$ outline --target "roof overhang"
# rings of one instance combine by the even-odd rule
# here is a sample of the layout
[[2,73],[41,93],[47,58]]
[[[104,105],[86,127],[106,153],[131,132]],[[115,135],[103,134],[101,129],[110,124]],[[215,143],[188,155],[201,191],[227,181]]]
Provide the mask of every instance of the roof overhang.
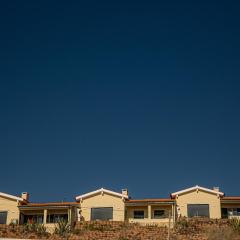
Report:
[[202,190],[202,191],[210,193],[215,194],[222,197],[223,195],[224,197],[224,193],[222,192],[217,191],[207,188],[206,188],[196,185],[196,186],[189,188],[176,192],[172,193],[171,196],[173,198],[174,198],[179,195],[189,192],[194,191]]
[[230,197],[223,197],[221,200],[221,204],[239,204],[240,206],[240,197],[232,197],[228,196]]
[[80,204],[76,202],[68,202],[64,203],[60,202],[55,202],[57,203],[31,203],[24,205],[20,205],[18,206],[20,210],[34,210],[39,209],[37,210],[46,209],[66,209],[70,208],[74,206],[78,206]]
[[160,206],[158,205],[164,206],[162,205],[166,206],[173,205],[175,204],[175,201],[170,199],[162,199],[164,200],[160,199],[141,199],[137,200],[127,200],[125,203],[126,206],[144,206],[153,205]]
[[107,193],[107,194],[119,197],[124,199],[128,199],[128,196],[120,193],[109,190],[104,188],[99,188],[101,189],[98,189],[94,191],[81,195],[77,196],[76,199],[78,201],[82,200],[89,197],[96,195],[100,193],[101,194]]
[[1,192],[0,191],[0,196],[14,200],[19,201],[24,201],[22,198],[12,195]]

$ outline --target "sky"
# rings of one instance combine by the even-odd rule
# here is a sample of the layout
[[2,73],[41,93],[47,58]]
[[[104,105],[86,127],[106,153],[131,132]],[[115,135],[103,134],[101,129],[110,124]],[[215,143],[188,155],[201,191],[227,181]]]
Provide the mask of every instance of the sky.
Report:
[[167,197],[171,193],[197,184],[206,187],[218,186],[228,195],[240,195],[239,181],[240,157],[240,30],[240,1],[178,1],[126,0],[116,1],[44,1],[13,1],[1,1],[0,12],[0,159],[1,164],[0,191],[16,195],[24,191],[29,192],[32,201],[50,201],[73,200],[75,196],[103,187],[117,191],[127,187],[133,198]]

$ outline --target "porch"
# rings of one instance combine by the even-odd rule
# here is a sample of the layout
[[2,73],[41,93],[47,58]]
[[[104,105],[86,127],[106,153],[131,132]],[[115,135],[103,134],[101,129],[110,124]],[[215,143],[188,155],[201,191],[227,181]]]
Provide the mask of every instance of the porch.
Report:
[[77,206],[75,203],[71,204],[61,203],[50,203],[46,204],[30,203],[32,204],[23,205],[19,206],[20,214],[20,219],[19,223],[22,224],[31,223],[35,223],[44,224],[49,232],[53,232],[57,223],[60,221],[65,221],[72,225],[77,219]]
[[174,202],[170,201],[170,202],[151,201],[143,202],[143,201],[129,200],[126,204],[126,220],[130,223],[137,223],[143,225],[151,225],[168,226],[173,227],[175,220],[175,211]]
[[228,219],[235,218],[239,218],[240,220],[240,198],[228,197],[226,197],[221,200],[221,214],[222,218],[230,218]]

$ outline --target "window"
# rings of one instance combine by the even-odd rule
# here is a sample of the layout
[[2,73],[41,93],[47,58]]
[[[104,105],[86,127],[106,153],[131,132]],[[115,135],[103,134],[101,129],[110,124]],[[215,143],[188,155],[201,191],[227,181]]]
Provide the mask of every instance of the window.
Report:
[[228,215],[231,216],[240,216],[240,208],[228,208]]
[[134,219],[144,219],[144,210],[135,210],[134,213]]
[[63,221],[67,222],[68,220],[68,214],[50,214],[48,215],[47,216],[47,223],[56,223],[58,222]]
[[165,218],[166,217],[165,214],[165,210],[154,210],[154,218],[156,219]]
[[39,214],[40,215],[24,215],[24,223],[43,223],[43,215]]
[[102,208],[91,208],[91,220],[109,220],[113,219],[113,208],[111,207],[104,207]]
[[4,212],[0,212],[0,224],[6,224],[7,220],[7,213],[9,212],[5,211]]
[[207,204],[189,204],[187,205],[188,213],[188,217],[209,217],[209,205]]
[[228,218],[228,209],[226,208],[222,208],[221,211],[222,218]]

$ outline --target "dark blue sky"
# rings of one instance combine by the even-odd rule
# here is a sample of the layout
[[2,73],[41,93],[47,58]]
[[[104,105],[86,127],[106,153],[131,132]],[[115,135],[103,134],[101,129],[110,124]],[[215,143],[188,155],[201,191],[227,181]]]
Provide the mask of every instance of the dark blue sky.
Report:
[[239,5],[238,1],[102,1],[44,1],[4,1],[0,8],[0,27],[1,31],[0,46],[0,158],[1,162],[0,191],[17,194],[24,190],[30,192],[33,201],[41,201],[70,199],[77,195],[103,186],[115,190],[128,187],[133,197],[165,197],[171,192],[197,184],[209,187],[218,186],[229,195],[240,195],[239,183],[240,155],[240,30]]

